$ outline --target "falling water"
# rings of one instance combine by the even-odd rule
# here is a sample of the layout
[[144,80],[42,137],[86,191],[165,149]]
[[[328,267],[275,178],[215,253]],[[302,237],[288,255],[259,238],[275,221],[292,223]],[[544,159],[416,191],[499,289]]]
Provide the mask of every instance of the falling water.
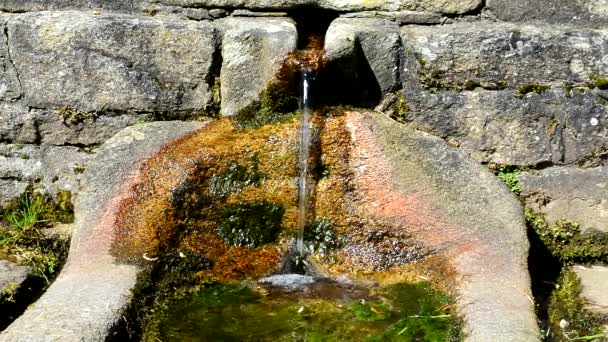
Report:
[[301,104],[303,113],[301,126],[299,144],[299,163],[298,192],[298,206],[297,229],[297,241],[296,245],[299,256],[304,256],[304,230],[306,223],[309,196],[308,195],[308,173],[310,146],[310,120],[311,116],[310,91],[310,83],[312,79],[312,73],[305,69],[302,73],[302,99]]

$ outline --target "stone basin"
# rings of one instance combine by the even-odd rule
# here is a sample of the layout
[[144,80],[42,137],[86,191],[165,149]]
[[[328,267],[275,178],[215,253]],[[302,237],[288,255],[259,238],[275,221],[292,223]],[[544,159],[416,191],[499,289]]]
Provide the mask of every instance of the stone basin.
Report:
[[[434,254],[441,257],[455,272],[452,280],[456,290],[457,309],[464,322],[466,341],[539,341],[538,329],[533,309],[527,265],[528,242],[520,204],[504,185],[486,169],[436,137],[399,125],[379,112],[348,112],[336,118],[328,118],[324,125],[336,128],[348,142],[348,169],[362,208],[370,217],[410,236]],[[131,300],[137,277],[146,266],[140,254],[132,254],[139,262],[130,262],[122,256],[117,257],[115,244],[137,233],[117,219],[125,201],[132,197],[133,188],[152,171],[142,167],[147,161],[157,158],[195,137],[214,134],[215,123],[160,122],[130,127],[119,133],[102,146],[85,174],[86,184],[76,203],[76,226],[67,263],[59,276],[44,295],[0,335],[1,341],[103,341],[120,320]],[[185,173],[175,172],[176,184]],[[364,266],[367,261],[363,258],[355,261]],[[134,251],[145,251],[150,246],[144,246]]]

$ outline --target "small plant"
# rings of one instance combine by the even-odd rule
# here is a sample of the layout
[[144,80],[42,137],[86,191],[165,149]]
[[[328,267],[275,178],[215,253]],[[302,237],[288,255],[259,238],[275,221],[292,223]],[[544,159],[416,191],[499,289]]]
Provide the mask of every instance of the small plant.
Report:
[[411,110],[409,106],[405,97],[401,93],[397,93],[394,101],[391,106],[391,110],[392,114],[390,117],[399,123],[403,123],[407,122],[407,115]]
[[519,167],[511,165],[504,165],[497,168],[497,175],[507,186],[511,191],[515,193],[520,193],[521,189],[518,183],[518,176],[523,170]]
[[33,201],[30,200],[30,196],[26,193],[22,200],[22,207],[13,210],[5,214],[5,219],[12,228],[20,229],[21,230],[34,228],[35,224],[39,222],[40,216],[42,214],[44,205],[42,197],[39,196],[35,197]]

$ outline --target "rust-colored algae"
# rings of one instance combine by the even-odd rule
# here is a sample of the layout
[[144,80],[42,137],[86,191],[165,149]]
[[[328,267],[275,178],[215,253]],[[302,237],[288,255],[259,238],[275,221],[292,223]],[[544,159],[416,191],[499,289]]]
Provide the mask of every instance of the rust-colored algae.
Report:
[[[142,256],[155,257],[165,249],[174,247],[178,239],[184,239],[186,246],[210,259],[214,265],[213,272],[220,279],[260,276],[276,268],[284,249],[276,246],[251,249],[227,245],[217,234],[218,211],[225,206],[243,201],[263,200],[277,204],[284,208],[282,227],[286,230],[293,229],[295,217],[295,184],[292,180],[296,177],[295,140],[297,127],[294,119],[282,124],[264,126],[256,129],[244,130],[236,129],[230,120],[224,119],[212,123],[203,129],[166,146],[154,156],[144,162],[140,170],[142,179],[130,189],[130,195],[121,203],[115,224],[118,238],[113,245],[113,253],[122,260],[134,262],[142,260]],[[239,163],[250,168],[254,165],[262,178],[259,184],[248,184],[225,198],[213,198],[208,191],[211,176],[223,174],[231,162]]]
[[[297,158],[297,120],[293,117],[281,123],[247,129],[238,129],[232,120],[224,119],[213,122],[206,127],[165,147],[154,156],[144,162],[140,170],[141,180],[130,189],[130,195],[122,201],[115,225],[119,238],[113,243],[113,252],[120,259],[133,262],[141,261],[144,254],[154,258],[168,249],[181,247],[210,260],[211,269],[199,272],[201,276],[210,276],[219,280],[257,278],[277,270],[286,256],[289,240],[295,233],[297,210],[296,196]],[[389,207],[380,206],[375,208],[368,203],[366,184],[356,173],[353,158],[357,158],[357,152],[353,149],[352,134],[347,126],[347,116],[334,113],[325,116],[316,114],[313,119],[314,137],[311,155],[315,184],[309,217],[327,222],[337,237],[335,249],[311,255],[311,261],[328,274],[365,275],[384,280],[408,278],[412,274],[419,274],[410,267],[421,267],[432,252],[412,236],[421,222],[417,220],[394,220],[391,214],[394,210],[409,213],[419,207],[415,197],[389,199]],[[218,233],[224,209],[237,207],[243,203],[270,203],[281,208],[281,230],[276,241],[249,248],[232,244]],[[449,264],[444,273],[451,274]],[[225,181],[216,184],[217,179]],[[414,262],[416,266],[406,266]]]

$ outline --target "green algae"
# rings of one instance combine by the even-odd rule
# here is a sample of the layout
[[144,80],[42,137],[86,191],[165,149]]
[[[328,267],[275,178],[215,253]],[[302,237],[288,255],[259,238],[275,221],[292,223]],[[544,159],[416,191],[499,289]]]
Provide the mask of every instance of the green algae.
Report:
[[170,300],[158,305],[149,320],[143,341],[169,340],[200,341],[208,340],[225,341],[447,341],[456,334],[457,322],[449,312],[448,297],[432,289],[428,283],[401,283],[383,287],[357,290],[342,288],[336,283],[333,289],[309,290],[307,295],[301,295],[270,288],[262,288],[245,283],[233,283],[208,286],[181,293]]
[[280,231],[284,213],[284,208],[276,204],[264,201],[255,201],[253,202],[240,202],[234,205],[230,205],[221,211],[221,220],[219,224],[219,235],[229,244],[235,246],[251,248],[256,248],[264,244],[274,242]]

